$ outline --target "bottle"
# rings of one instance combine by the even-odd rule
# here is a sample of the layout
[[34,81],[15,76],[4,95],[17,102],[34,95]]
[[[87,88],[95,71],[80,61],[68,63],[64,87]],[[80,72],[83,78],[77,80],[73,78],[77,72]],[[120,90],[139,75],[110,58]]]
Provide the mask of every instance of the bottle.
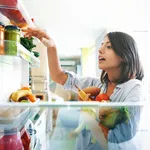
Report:
[[1,22],[0,23],[0,55],[4,55],[5,54],[4,47],[4,29],[5,25]]
[[20,28],[16,26],[11,25],[7,25],[6,27],[5,25],[4,39],[9,41],[5,41],[5,53],[8,55],[17,55],[18,45],[17,43],[20,43]]

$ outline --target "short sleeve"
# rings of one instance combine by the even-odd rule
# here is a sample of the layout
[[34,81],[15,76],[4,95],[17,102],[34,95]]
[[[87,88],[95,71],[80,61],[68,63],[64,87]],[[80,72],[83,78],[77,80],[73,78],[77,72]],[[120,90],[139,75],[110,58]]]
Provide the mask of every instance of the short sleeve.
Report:
[[91,86],[101,87],[102,85],[99,78],[85,77],[81,77],[74,73],[75,72],[64,71],[68,76],[68,78],[64,85],[63,84],[64,88],[64,89],[76,91],[74,92],[77,92],[77,88],[76,90],[75,86],[76,85],[82,89],[83,88],[85,88]]

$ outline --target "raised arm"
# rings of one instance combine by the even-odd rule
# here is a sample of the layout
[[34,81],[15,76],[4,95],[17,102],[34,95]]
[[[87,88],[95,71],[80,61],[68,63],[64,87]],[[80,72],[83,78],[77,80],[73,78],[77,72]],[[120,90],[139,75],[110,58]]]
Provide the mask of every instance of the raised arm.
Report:
[[67,74],[64,73],[60,65],[59,60],[57,53],[57,49],[55,44],[52,38],[44,31],[38,28],[29,28],[27,29],[23,29],[24,32],[26,32],[25,37],[29,37],[30,38],[32,36],[36,37],[47,47],[48,61],[49,68],[51,79],[56,82],[62,85],[65,83],[68,77]]

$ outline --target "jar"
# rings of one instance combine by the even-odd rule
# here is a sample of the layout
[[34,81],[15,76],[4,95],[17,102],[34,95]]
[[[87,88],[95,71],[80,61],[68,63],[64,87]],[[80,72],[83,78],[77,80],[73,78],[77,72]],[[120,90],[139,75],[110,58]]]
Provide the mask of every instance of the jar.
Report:
[[4,53],[4,29],[5,25],[1,22],[0,23],[0,55],[3,55]]
[[5,25],[4,39],[9,41],[5,41],[5,53],[8,55],[17,55],[18,46],[17,46],[18,44],[16,43],[20,43],[20,28],[16,26],[11,25],[7,25],[6,27]]

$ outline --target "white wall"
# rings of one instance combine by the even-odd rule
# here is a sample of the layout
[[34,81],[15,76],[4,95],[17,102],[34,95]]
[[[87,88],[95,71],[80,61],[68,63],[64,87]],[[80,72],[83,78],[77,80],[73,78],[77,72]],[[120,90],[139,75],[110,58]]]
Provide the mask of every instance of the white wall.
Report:
[[145,92],[149,92],[148,93],[150,97],[150,68],[149,70],[150,66],[149,68],[150,62],[150,41],[149,43],[150,36],[150,32],[146,31],[137,32],[139,31],[131,33],[135,40],[137,44],[139,50],[139,54],[144,68],[145,78],[144,76]]
[[95,49],[96,53],[95,54],[96,68],[96,76],[99,77],[100,77],[101,70],[98,68],[98,54],[99,56],[98,51],[99,49],[103,40],[105,35],[106,35],[106,30],[104,30],[102,34],[96,39],[95,44]]
[[22,86],[24,86],[28,85],[29,81],[28,83],[29,78],[28,63],[20,58],[19,57],[5,56],[0,56],[0,103],[8,101],[11,93],[17,90]]

